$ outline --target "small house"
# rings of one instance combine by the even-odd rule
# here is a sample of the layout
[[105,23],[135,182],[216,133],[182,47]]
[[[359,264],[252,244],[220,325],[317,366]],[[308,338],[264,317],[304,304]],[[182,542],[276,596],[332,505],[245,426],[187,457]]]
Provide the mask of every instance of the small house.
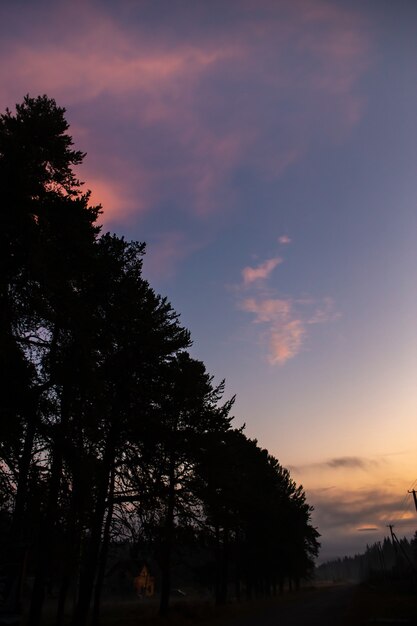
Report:
[[134,587],[137,595],[141,597],[152,597],[155,592],[155,577],[151,575],[149,570],[146,564],[144,564],[141,569],[139,575],[134,578]]

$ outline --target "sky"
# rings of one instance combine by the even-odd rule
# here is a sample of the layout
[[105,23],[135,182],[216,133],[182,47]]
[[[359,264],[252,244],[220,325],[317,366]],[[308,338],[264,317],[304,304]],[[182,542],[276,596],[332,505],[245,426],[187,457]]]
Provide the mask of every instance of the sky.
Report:
[[233,421],[272,453],[305,488],[322,541],[321,560],[363,551],[367,543],[382,540],[392,522],[398,536],[411,536],[417,528],[417,514],[407,490],[417,486],[417,288],[415,271],[417,258],[417,36],[417,2],[411,0],[121,0],[5,0],[0,3],[0,109],[12,108],[26,95],[46,94],[66,109],[75,146],[88,154],[78,174],[92,192],[92,202],[103,204],[102,228],[148,244],[143,273],[159,293],[166,295],[193,336],[193,357],[203,360],[217,382],[226,378],[226,397],[237,394]]

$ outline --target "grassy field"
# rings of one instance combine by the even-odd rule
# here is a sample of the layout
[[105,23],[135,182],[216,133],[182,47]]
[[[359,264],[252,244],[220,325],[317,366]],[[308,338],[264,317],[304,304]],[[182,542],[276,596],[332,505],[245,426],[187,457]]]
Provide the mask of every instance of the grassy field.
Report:
[[[240,617],[258,616],[272,606],[276,606],[279,614],[279,607],[294,603],[301,603],[311,594],[326,593],[326,589],[320,586],[302,590],[298,593],[294,593],[263,600],[233,602],[223,607],[216,607],[212,601],[205,599],[194,600],[187,598],[174,600],[168,615],[162,619],[158,614],[158,604],[156,600],[150,601],[127,600],[118,602],[105,603],[102,608],[101,626],[216,626],[217,622],[223,624]],[[417,624],[417,591],[401,591],[386,585],[377,587],[363,584],[356,586],[352,595],[352,602],[347,615],[346,626],[359,626],[367,624]],[[46,610],[43,622],[43,626],[54,626],[55,611]]]
[[[172,600],[169,613],[164,617],[160,617],[158,613],[158,600],[138,600],[138,599],[104,602],[101,612],[100,626],[189,626],[196,625],[207,626],[241,616],[255,615],[269,606],[296,602],[299,598],[298,594],[286,594],[268,599],[235,602],[231,602],[224,606],[216,607],[213,600],[200,598],[194,599],[190,597]],[[43,626],[54,626],[55,622],[56,609],[55,604],[46,605],[43,615]],[[66,624],[70,624],[70,615]]]
[[[303,602],[303,597],[312,593],[322,593],[326,590],[312,588],[303,590],[297,594],[289,594],[265,600],[256,600],[249,602],[232,603],[222,607],[215,607],[212,602],[193,602],[189,600],[182,600],[174,603],[168,616],[162,619],[158,615],[156,606],[106,606],[103,615],[102,626],[158,626],[162,624],[168,626],[215,626],[217,622],[227,623],[228,619],[235,619],[240,616],[245,617],[258,615],[272,605],[279,607],[289,604]],[[359,585],[355,588],[352,598],[352,603],[347,616],[347,625],[352,626],[358,626],[366,624],[417,624],[417,592],[396,590],[388,585],[377,587],[366,585]]]

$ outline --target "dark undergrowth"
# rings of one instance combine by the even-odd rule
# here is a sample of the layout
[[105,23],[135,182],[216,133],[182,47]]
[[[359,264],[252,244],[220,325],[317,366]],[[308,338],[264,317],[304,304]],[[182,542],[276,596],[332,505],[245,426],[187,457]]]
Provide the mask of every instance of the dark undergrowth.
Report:
[[417,587],[407,584],[402,586],[392,584],[388,583],[370,584],[363,583],[357,586],[349,613],[348,624],[354,625],[369,624],[390,624],[393,626],[396,624],[412,624],[417,625]]
[[[100,622],[100,626],[185,626],[198,625],[205,626],[210,624],[225,623],[230,619],[235,619],[241,617],[255,615],[273,605],[282,605],[299,601],[301,596],[312,591],[305,589],[298,593],[284,593],[283,595],[266,598],[254,598],[250,600],[232,601],[223,606],[216,606],[213,600],[200,598],[196,599],[187,598],[173,601],[168,614],[162,618],[159,614],[158,600],[143,601],[137,600],[126,600],[105,602],[102,607]],[[50,605],[45,608],[42,624],[46,626],[54,626],[56,617],[55,607]],[[64,625],[70,626],[70,614]]]

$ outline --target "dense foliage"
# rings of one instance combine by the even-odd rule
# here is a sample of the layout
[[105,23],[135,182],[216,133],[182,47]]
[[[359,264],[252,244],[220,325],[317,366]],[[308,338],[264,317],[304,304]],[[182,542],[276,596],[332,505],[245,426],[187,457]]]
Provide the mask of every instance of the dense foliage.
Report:
[[52,579],[57,587],[56,624],[61,624],[71,596],[74,625],[83,626],[89,617],[97,624],[109,545],[130,533],[131,540],[153,554],[159,566],[161,612],[168,610],[172,556],[178,544],[186,544],[201,555],[199,566],[206,584],[215,590],[217,602],[225,602],[232,585],[236,593],[270,593],[287,578],[296,582],[310,573],[319,546],[303,491],[274,457],[231,425],[233,400],[223,401],[224,383],[216,385],[203,364],[189,356],[190,336],[167,300],[156,293],[142,275],[143,244],[100,232],[97,222],[101,207],[92,207],[73,170],[85,156],[74,149],[63,110],[47,97],[26,97],[23,103],[0,117],[0,183],[2,200],[0,218],[0,374],[3,385],[0,425],[0,528],[2,547],[3,612],[17,610],[22,590],[32,581],[28,625],[40,625],[45,596]]

